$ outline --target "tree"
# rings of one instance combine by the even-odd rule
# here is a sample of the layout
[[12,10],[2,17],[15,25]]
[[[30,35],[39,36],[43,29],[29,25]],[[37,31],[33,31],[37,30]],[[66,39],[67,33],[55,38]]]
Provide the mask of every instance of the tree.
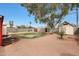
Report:
[[78,13],[79,4],[77,3],[72,3],[70,8],[72,9],[70,10],[74,10],[75,8],[76,12],[76,27],[77,29],[79,24],[77,23],[79,22],[78,17],[79,16]]
[[35,3],[37,4],[32,3],[28,4],[24,3],[25,4],[20,4],[24,7],[28,9],[26,10],[30,12],[28,13],[35,16],[35,21],[43,23],[45,23],[51,28],[55,28],[56,25],[61,22],[63,17],[68,14],[69,8],[69,4],[65,4],[61,3],[62,4],[54,3],[51,4],[47,3],[43,3],[39,4],[41,3]]

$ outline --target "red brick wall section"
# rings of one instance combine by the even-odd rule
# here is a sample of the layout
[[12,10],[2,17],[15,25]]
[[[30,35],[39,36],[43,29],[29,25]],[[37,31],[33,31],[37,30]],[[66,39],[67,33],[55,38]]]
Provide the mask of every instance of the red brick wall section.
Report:
[[3,20],[3,16],[0,16],[0,47],[2,44],[2,30]]

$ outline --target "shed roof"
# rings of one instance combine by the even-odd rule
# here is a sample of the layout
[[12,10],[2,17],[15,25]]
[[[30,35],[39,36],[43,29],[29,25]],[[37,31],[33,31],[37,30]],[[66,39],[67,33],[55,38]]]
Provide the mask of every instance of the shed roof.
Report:
[[64,20],[63,25],[69,25],[75,27],[77,25],[71,24],[69,22],[65,21]]

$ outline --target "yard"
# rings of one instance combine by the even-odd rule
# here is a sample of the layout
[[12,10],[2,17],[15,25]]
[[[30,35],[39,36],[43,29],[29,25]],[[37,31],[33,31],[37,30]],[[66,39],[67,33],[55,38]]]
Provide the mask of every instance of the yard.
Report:
[[32,39],[42,37],[46,35],[46,33],[42,32],[38,33],[40,32],[22,32],[16,33],[18,32],[14,33],[10,33],[10,36],[3,36],[3,42],[2,46],[5,46],[11,44],[20,40],[21,39]]
[[0,51],[1,51],[0,55],[4,55],[8,56],[12,55],[13,56],[55,56],[53,55],[58,56],[78,56],[79,54],[79,45],[77,44],[79,41],[74,41],[76,40],[72,37],[74,36],[67,37],[63,37],[66,39],[64,40],[58,40],[57,36],[58,38],[58,35],[54,34],[50,35],[48,34],[42,37],[36,38],[35,37],[33,41],[33,39],[31,40],[26,40],[28,39],[25,40],[21,39],[18,41],[12,44],[8,45],[4,47],[0,47]]
[[17,33],[11,34],[13,38],[14,37],[21,39],[31,39],[40,37],[46,35],[46,33],[40,32],[42,33],[38,32],[27,32],[23,33]]
[[[67,17],[65,19],[65,16],[69,14],[69,12],[75,11],[74,9],[76,8],[76,13],[73,14],[77,14],[76,16],[79,16],[78,15],[78,4],[61,4],[63,3],[59,4],[37,4],[39,3],[35,4],[28,4],[22,3],[24,4],[15,4],[17,5],[13,4],[11,5],[7,4],[9,5],[4,4],[5,6],[1,7],[1,12],[3,11],[3,16],[0,17],[0,26],[1,24],[0,29],[1,27],[0,34],[0,55],[5,56],[79,56],[79,34],[75,35],[74,36],[74,31],[75,27],[77,27],[76,30],[78,27],[78,17],[76,19],[77,20],[76,25],[75,25],[74,21],[73,21],[72,25],[71,23],[68,23],[73,19],[75,19],[75,18],[72,17],[74,16],[74,15],[70,18],[72,18],[69,22],[66,22],[66,20],[62,21],[63,17],[65,20]],[[6,19],[7,18],[11,16],[9,15],[13,16],[16,15],[17,16],[12,18],[16,18],[15,19],[11,21],[12,20],[7,20],[5,19],[8,23],[9,21],[9,27],[7,26],[6,25],[5,30],[2,29],[4,29],[3,26],[4,25],[3,22],[6,23],[3,21],[5,16],[7,15]],[[52,31],[55,27],[59,33],[55,34],[56,30],[52,32],[55,32],[50,34],[44,33],[45,32],[48,32],[47,29],[48,28],[50,28]],[[28,10],[26,11],[25,9],[26,15],[25,17],[20,15],[25,13],[19,10],[22,10],[17,8],[19,6],[23,7],[23,9],[24,11],[24,8]],[[20,22],[18,23],[17,24],[18,20],[17,20],[19,15],[20,16],[19,19],[25,19],[27,17],[28,19],[27,18],[26,22],[22,20],[20,20],[23,24],[22,26]],[[9,11],[12,10],[10,11],[14,11],[12,8],[14,7],[15,10],[15,14],[12,12]],[[10,37],[4,36],[6,38],[3,38],[3,35],[8,35],[9,36],[10,34]],[[28,14],[32,16],[34,18],[29,18],[28,15]],[[8,29],[6,28],[9,28],[10,32],[6,30]],[[18,27],[14,25],[16,25],[21,25]],[[44,32],[43,33],[43,29],[42,27],[44,27]],[[6,9],[11,9],[9,10],[6,11]],[[42,26],[44,23],[45,25],[46,26]],[[9,8],[5,8],[6,7],[7,7],[10,6]],[[17,21],[14,23],[14,22],[16,19]],[[14,6],[17,6],[16,9]],[[7,12],[8,12],[8,14],[4,13]],[[20,29],[21,30],[16,30],[16,29]],[[4,8],[5,10],[3,10],[3,7],[4,7]],[[30,20],[29,24],[28,21],[29,20]],[[31,20],[34,19],[36,20]],[[23,25],[26,24],[28,25]],[[37,29],[36,31],[34,30]],[[66,34],[68,35],[63,35]],[[69,15],[68,17],[70,17]],[[41,25],[39,24],[43,24]],[[33,32],[32,30],[33,28]],[[4,32],[4,34],[2,33]],[[61,7],[63,8],[60,8]]]

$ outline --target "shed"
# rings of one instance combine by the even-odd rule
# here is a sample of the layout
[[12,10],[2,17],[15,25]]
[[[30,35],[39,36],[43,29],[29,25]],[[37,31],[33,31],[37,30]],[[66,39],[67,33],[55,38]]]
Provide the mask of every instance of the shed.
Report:
[[59,31],[64,30],[65,35],[66,34],[73,35],[74,34],[75,26],[75,25],[69,23],[65,21],[65,23],[64,21],[60,27],[59,26]]

